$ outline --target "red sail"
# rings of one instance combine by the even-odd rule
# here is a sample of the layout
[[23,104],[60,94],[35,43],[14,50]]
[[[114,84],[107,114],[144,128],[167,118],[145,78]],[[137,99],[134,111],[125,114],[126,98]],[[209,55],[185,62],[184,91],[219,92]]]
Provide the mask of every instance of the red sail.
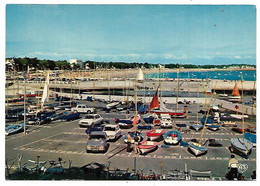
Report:
[[159,85],[154,95],[150,104],[150,106],[148,110],[150,110],[154,108],[159,108],[160,104],[159,106],[158,93],[158,91]]
[[233,96],[240,96],[237,86],[237,81],[236,83],[233,90],[232,95]]

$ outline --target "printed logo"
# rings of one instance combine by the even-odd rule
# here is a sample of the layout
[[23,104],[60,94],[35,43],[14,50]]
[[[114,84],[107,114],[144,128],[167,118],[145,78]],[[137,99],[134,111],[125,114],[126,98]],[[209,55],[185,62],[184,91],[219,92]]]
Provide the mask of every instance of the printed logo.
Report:
[[241,173],[245,173],[243,172],[247,171],[248,167],[248,165],[244,163],[239,163],[238,167],[238,171]]

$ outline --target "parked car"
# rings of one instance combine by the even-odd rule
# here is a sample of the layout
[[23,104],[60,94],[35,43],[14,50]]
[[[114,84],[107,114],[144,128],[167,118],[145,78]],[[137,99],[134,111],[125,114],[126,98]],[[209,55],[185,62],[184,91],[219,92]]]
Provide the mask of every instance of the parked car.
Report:
[[80,113],[85,113],[89,114],[92,113],[96,113],[96,109],[94,108],[90,108],[86,105],[82,104],[77,105],[74,109],[73,107],[72,111],[76,111]]
[[79,121],[79,126],[82,127],[90,127],[92,125],[102,124],[103,122],[103,118],[98,114],[87,114],[84,118]]
[[91,126],[88,128],[87,128],[85,132],[87,133],[85,134],[89,134],[88,135],[92,133],[90,132],[99,131],[104,131],[105,126],[104,125],[100,125],[98,126]]
[[121,135],[121,130],[119,126],[120,125],[114,125],[110,124],[112,125],[106,125],[104,129],[104,133],[105,131],[108,137],[108,140],[114,140],[118,139]]
[[101,131],[95,131],[90,133],[88,141],[86,145],[86,151],[89,152],[106,152],[108,148],[107,137],[106,133]]

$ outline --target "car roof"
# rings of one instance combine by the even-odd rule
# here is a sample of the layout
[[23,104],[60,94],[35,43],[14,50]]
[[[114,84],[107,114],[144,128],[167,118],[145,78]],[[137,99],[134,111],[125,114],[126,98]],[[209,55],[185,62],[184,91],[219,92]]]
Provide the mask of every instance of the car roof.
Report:
[[106,135],[106,133],[101,131],[93,131],[93,133],[92,131],[90,135]]
[[107,124],[109,125],[105,125],[105,127],[117,127],[119,125]]

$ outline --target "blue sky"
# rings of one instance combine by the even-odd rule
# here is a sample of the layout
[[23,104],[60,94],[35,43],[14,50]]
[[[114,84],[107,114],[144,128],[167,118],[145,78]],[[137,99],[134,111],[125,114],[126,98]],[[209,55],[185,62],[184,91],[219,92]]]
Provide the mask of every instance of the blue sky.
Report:
[[85,60],[138,62],[161,63],[203,64],[222,64],[241,63],[256,64],[256,7],[245,5],[29,5],[6,5],[6,57],[36,57],[40,59],[67,60],[74,58]]

